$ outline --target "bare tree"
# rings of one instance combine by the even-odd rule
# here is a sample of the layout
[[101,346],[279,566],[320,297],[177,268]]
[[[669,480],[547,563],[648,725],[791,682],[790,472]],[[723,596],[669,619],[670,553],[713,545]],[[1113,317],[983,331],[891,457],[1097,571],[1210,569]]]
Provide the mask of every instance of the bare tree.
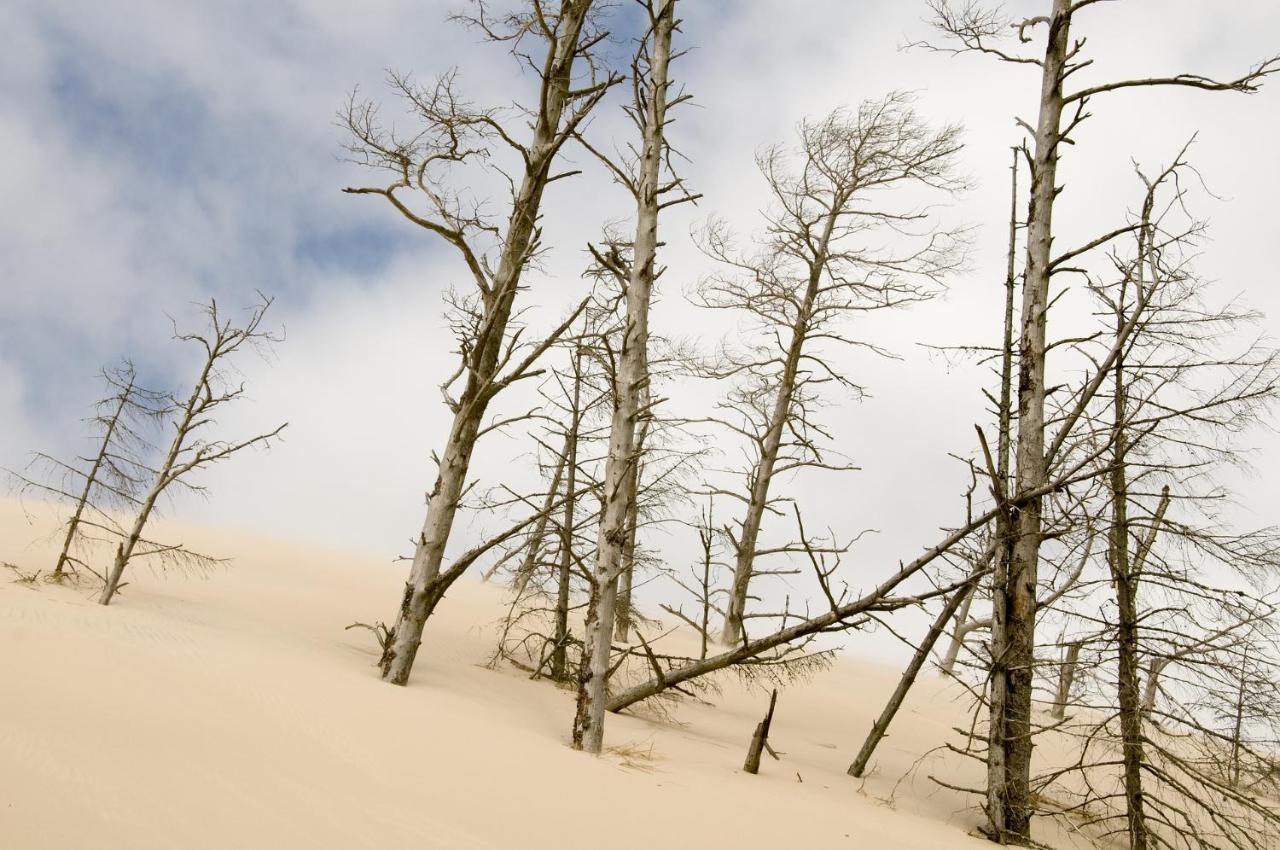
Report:
[[[1110,393],[1091,427],[1107,430],[1111,454],[1107,476],[1109,511],[1107,570],[1115,605],[1114,623],[1101,623],[1103,635],[1114,644],[1114,695],[1123,782],[1125,828],[1132,850],[1182,843],[1186,846],[1256,846],[1249,834],[1269,818],[1241,790],[1218,787],[1219,779],[1189,758],[1189,753],[1148,730],[1141,683],[1144,655],[1173,612],[1210,602],[1226,612],[1240,607],[1240,595],[1212,590],[1203,552],[1180,569],[1156,550],[1161,537],[1208,543],[1207,530],[1168,520],[1166,514],[1175,499],[1182,515],[1226,495],[1212,483],[1215,468],[1235,463],[1233,441],[1277,399],[1277,354],[1252,342],[1233,352],[1229,341],[1254,318],[1235,307],[1209,309],[1203,301],[1204,286],[1191,271],[1190,262],[1202,225],[1195,221],[1175,229],[1155,207],[1154,190],[1190,168],[1180,158],[1162,174],[1146,181],[1148,192],[1136,237],[1137,249],[1131,262],[1112,254],[1119,281],[1092,287],[1115,336],[1139,309],[1145,313],[1129,345],[1109,370]],[[1228,710],[1230,754],[1214,761],[1226,764],[1227,785],[1231,787],[1242,735],[1243,688],[1237,686],[1249,653],[1224,665],[1214,638],[1197,640],[1199,667],[1217,685],[1207,691],[1236,695]],[[1232,569],[1274,565],[1269,555],[1248,557],[1248,536],[1228,542],[1220,527],[1214,529],[1213,549],[1227,544],[1236,560]],[[1202,737],[1211,721],[1194,710],[1176,719],[1171,726]],[[1229,619],[1248,628],[1257,624],[1256,607],[1252,615]],[[1177,189],[1174,209],[1185,210],[1185,189]],[[1098,736],[1114,737],[1105,727]]]
[[[507,44],[515,57],[534,71],[539,84],[536,98],[515,112],[529,121],[531,139],[518,142],[515,122],[499,110],[478,108],[459,97],[452,72],[424,87],[405,75],[392,75],[391,85],[422,125],[408,137],[383,128],[375,104],[351,99],[339,120],[351,135],[348,148],[358,162],[393,173],[393,181],[385,186],[346,188],[347,193],[382,196],[406,219],[456,248],[470,273],[475,295],[454,298],[460,363],[441,389],[453,419],[442,454],[436,457],[438,468],[396,621],[380,662],[384,680],[401,685],[407,683],[427,619],[460,572],[441,568],[477,440],[493,428],[483,424],[490,401],[504,388],[535,373],[536,359],[573,323],[576,313],[536,345],[523,346],[521,330],[511,330],[512,313],[523,275],[542,247],[538,222],[542,199],[548,184],[576,172],[555,173],[553,166],[564,146],[618,78],[599,69],[593,51],[608,35],[592,23],[593,0],[562,0],[555,9],[545,0],[527,0],[518,11],[495,17],[484,0],[475,0],[473,15],[457,17],[492,41]],[[450,187],[449,170],[494,159],[507,150],[516,156],[518,173],[510,179],[511,199],[504,228],[485,217],[480,200],[467,200]],[[420,213],[405,196],[413,193],[427,209]],[[530,41],[542,47],[541,57],[528,51]],[[456,399],[451,388],[460,379],[464,384]]]
[[234,382],[233,362],[239,353],[278,341],[278,337],[260,327],[265,314],[272,301],[264,297],[241,325],[220,314],[216,300],[211,300],[204,312],[208,320],[208,328],[201,332],[175,332],[175,339],[195,345],[203,354],[199,371],[186,400],[172,398],[167,414],[174,433],[163,458],[153,471],[149,487],[139,499],[132,523],[119,545],[98,601],[108,606],[119,589],[124,570],[135,557],[148,556],[175,557],[185,554],[203,559],[180,546],[158,544],[144,539],[143,534],[160,498],[176,488],[199,492],[204,489],[189,479],[198,472],[252,446],[265,446],[285,428],[287,423],[259,435],[236,441],[215,440],[205,436],[224,406],[244,396],[244,384]]
[[722,634],[724,644],[739,643],[757,559],[772,554],[799,552],[799,545],[765,547],[759,541],[765,515],[777,512],[778,495],[771,491],[777,476],[803,469],[849,470],[855,468],[820,443],[829,436],[816,415],[823,389],[831,385],[859,394],[857,383],[830,365],[830,345],[875,348],[847,334],[849,315],[894,307],[929,297],[940,278],[955,267],[959,257],[955,233],[941,230],[929,209],[906,207],[890,193],[921,186],[951,192],[962,185],[953,173],[954,157],[960,147],[958,126],[933,129],[912,109],[910,96],[895,92],[882,99],[864,102],[856,111],[838,110],[820,120],[801,123],[796,150],[774,145],[757,156],[758,167],[767,182],[773,206],[765,215],[766,227],[760,249],[740,255],[724,222],[712,220],[702,236],[702,249],[726,269],[702,282],[697,300],[706,307],[746,312],[752,324],[748,344],[724,351],[709,376],[739,381],[725,402],[724,424],[748,442],[743,492],[721,488],[716,493],[743,502],[743,515],[729,535],[735,555],[735,572]]
[[[124,536],[116,517],[118,511],[135,509],[145,483],[146,462],[153,449],[150,432],[164,409],[166,396],[138,386],[134,366],[127,361],[120,366],[103,370],[102,379],[111,393],[94,404],[95,414],[87,421],[98,434],[94,455],[78,458],[78,463],[68,463],[38,451],[24,473],[11,473],[21,490],[68,503],[71,509],[55,566],[49,577],[51,581],[60,581],[79,567],[90,569],[78,552],[85,544],[105,542]],[[33,479],[34,467],[41,467],[43,472]]]
[[615,375],[614,405],[602,495],[602,505],[590,604],[587,612],[585,650],[572,735],[573,747],[593,753],[601,752],[618,579],[623,567],[622,554],[630,532],[627,525],[639,458],[637,436],[653,402],[648,395],[649,307],[657,276],[658,218],[663,208],[692,199],[681,179],[671,174],[667,135],[669,110],[690,97],[674,92],[668,66],[680,54],[672,51],[673,34],[677,31],[676,0],[641,0],[648,24],[632,67],[633,103],[628,112],[640,134],[640,150],[631,161],[618,163],[605,156],[600,157],[636,202],[636,231],[628,253],[613,245],[604,251],[592,248],[598,263],[624,283],[626,313]]
[[[1181,86],[1213,91],[1253,92],[1266,75],[1280,69],[1275,58],[1254,67],[1237,79],[1221,81],[1194,74],[1119,80],[1068,91],[1068,77],[1093,61],[1082,58],[1084,39],[1071,40],[1070,30],[1076,13],[1096,4],[1097,0],[1051,0],[1047,14],[1015,22],[980,4],[931,0],[936,26],[950,38],[949,52],[983,52],[1003,61],[1040,67],[1042,82],[1036,122],[1021,122],[1033,138],[1028,154],[1032,181],[1028,217],[1018,365],[1018,429],[1014,493],[1025,493],[1043,486],[1057,445],[1046,445],[1046,329],[1052,276],[1083,253],[1116,237],[1117,233],[1105,234],[1090,244],[1053,256],[1053,209],[1060,195],[1058,164],[1062,146],[1073,141],[1071,134],[1089,114],[1088,106],[1100,96],[1131,88],[1158,86]],[[1042,537],[1042,501],[1038,498],[1008,517],[1011,546],[1007,576],[999,576],[993,638],[994,669],[991,699],[987,813],[990,837],[1001,843],[1029,844],[1031,837],[1031,723],[1038,566]],[[1003,45],[1002,38],[1015,32],[1020,44],[1032,43],[1031,32],[1042,25],[1047,33],[1042,55],[1025,55]],[[1060,430],[1056,440],[1064,440],[1069,430]]]

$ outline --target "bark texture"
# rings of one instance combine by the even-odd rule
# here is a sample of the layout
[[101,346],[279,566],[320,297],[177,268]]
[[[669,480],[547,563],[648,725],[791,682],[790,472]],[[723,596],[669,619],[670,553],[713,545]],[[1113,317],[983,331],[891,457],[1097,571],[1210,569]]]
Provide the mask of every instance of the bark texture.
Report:
[[649,414],[643,408],[648,381],[647,358],[649,309],[656,268],[662,159],[666,150],[665,139],[669,90],[668,70],[675,19],[675,0],[664,0],[653,14],[648,50],[647,98],[640,109],[643,142],[633,189],[636,202],[636,227],[626,291],[626,317],[615,379],[614,403],[602,497],[601,517],[593,575],[592,602],[588,610],[585,642],[586,662],[582,669],[572,736],[573,747],[595,754],[602,752],[610,656],[615,624],[615,604],[623,551],[628,535],[627,524],[638,456],[635,445],[641,419]]
[[[992,838],[1000,843],[1029,844],[1031,840],[1032,701],[1042,498],[1028,499],[1013,515],[1007,576],[996,575],[1002,586],[995,607],[993,647],[999,652],[992,669],[987,813]],[[1048,477],[1045,449],[1045,388],[1046,326],[1051,270],[1052,232],[1063,102],[1063,79],[1070,47],[1071,0],[1053,0],[1042,67],[1042,83],[1032,159],[1018,364],[1015,493],[1029,493],[1043,486]]]

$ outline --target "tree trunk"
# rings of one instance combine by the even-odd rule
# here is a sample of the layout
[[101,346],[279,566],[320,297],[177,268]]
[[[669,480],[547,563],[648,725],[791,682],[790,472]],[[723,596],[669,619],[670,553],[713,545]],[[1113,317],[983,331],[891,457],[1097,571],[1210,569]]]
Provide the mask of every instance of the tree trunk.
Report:
[[741,534],[736,546],[734,576],[727,605],[721,640],[725,645],[735,645],[743,639],[745,607],[749,597],[749,584],[754,572],[754,559],[763,517],[769,503],[769,493],[787,422],[791,415],[798,371],[808,335],[808,324],[819,290],[837,215],[833,212],[828,215],[809,268],[810,273],[804,294],[798,307],[795,324],[791,328],[791,337],[770,416],[769,425],[760,444],[760,455],[750,477],[751,486],[747,509],[742,522]]
[[[987,806],[992,838],[1003,843],[1003,830],[1006,819],[1005,787],[1007,783],[1006,743],[1007,739],[1007,622],[1009,614],[1009,566],[1012,559],[1014,515],[1008,505],[1000,505],[996,521],[997,547],[992,582],[992,612],[990,632],[990,665],[987,693],[989,705],[987,768],[988,791]],[[1011,188],[1009,234],[1005,288],[1005,305],[1001,347],[1001,380],[998,425],[997,481],[992,484],[998,499],[1006,498],[1010,488],[1009,473],[1012,439],[1012,412],[1013,398],[1012,375],[1014,356],[1014,307],[1016,286],[1017,186],[1017,152],[1015,149],[1011,170]]]
[[945,630],[947,622],[953,617],[963,601],[969,599],[973,589],[973,585],[967,585],[952,594],[914,654],[889,700],[874,724],[855,759],[846,772],[852,777],[862,777],[868,763],[880,741],[884,738],[890,725],[937,641]]
[[1070,700],[1071,691],[1073,686],[1080,652],[1082,645],[1076,641],[1067,645],[1064,660],[1060,671],[1057,691],[1051,712],[1051,716],[1056,719],[1063,719]]
[[743,767],[744,772],[754,775],[758,774],[761,757],[766,746],[777,699],[777,688],[772,691],[768,709],[765,716],[757,725],[754,731]]
[[[628,482],[628,511],[626,523],[626,537],[621,556],[622,564],[617,597],[615,639],[621,642],[627,642],[632,622],[632,594],[634,574],[637,529],[639,516],[638,503],[638,484],[643,464],[638,461],[634,466]],[[637,440],[637,455],[642,451],[643,440]]]
[[[825,613],[784,628],[763,637],[744,642],[719,654],[666,671],[652,679],[629,688],[611,699],[608,704],[609,712],[618,712],[633,704],[655,696],[682,683],[760,656],[764,652],[814,634],[830,630],[835,626],[869,611],[888,611],[920,603],[921,596],[890,597],[893,590],[992,518],[989,512],[954,531],[938,544],[911,562],[900,567],[898,571],[872,590],[857,599],[834,608]],[[941,589],[945,592],[956,591],[970,582],[966,581]]]
[[[543,505],[544,516],[537,521],[532,532],[525,551],[525,556],[517,571],[515,584],[513,589],[517,597],[522,596],[529,582],[537,571],[546,536],[546,531],[550,518],[551,510],[559,490],[560,483],[563,477],[571,432],[566,431],[563,448],[557,458],[553,473]],[[485,575],[486,580],[491,576]]]
[[[1051,270],[1052,226],[1063,102],[1062,84],[1069,47],[1071,0],[1053,0],[1043,67],[1041,98],[1034,147],[1018,369],[1018,434],[1016,450],[1016,494],[1035,492],[1048,480],[1045,450],[1045,389],[1046,325]],[[1031,726],[1037,586],[1041,532],[1042,497],[1027,500],[1015,516],[1007,580],[1006,615],[1000,629],[1001,658],[993,673],[993,695],[1002,690],[991,706],[992,740],[1003,752],[990,751],[988,806],[991,838],[1002,843],[1030,844],[1032,807],[1030,778],[1033,743]]]
[[534,140],[528,149],[525,173],[512,206],[496,273],[483,301],[485,320],[474,350],[468,357],[466,386],[460,398],[440,464],[439,474],[428,500],[427,513],[418,540],[392,638],[388,641],[381,661],[382,679],[398,685],[407,684],[421,640],[425,623],[453,579],[441,581],[441,565],[465,482],[477,436],[494,388],[513,304],[533,243],[542,196],[550,175],[551,162],[559,149],[557,139],[566,102],[572,85],[573,68],[583,24],[591,4],[590,0],[568,1],[562,7],[563,29],[557,41],[541,96],[541,108],[535,110]]
[[165,457],[136,515],[128,537],[117,549],[115,558],[98,601],[104,606],[109,604],[119,587],[124,570],[128,563],[161,494],[173,480],[174,467],[192,429],[195,412],[207,385],[220,349],[215,346],[208,353],[192,392],[182,411],[182,416],[175,424],[175,433]]
[[978,593],[975,586],[965,597],[954,619],[951,637],[948,647],[940,664],[940,669],[946,676],[953,676],[959,655],[963,647],[965,634],[963,627],[967,623],[974,596]]
[[70,558],[70,553],[85,507],[90,503],[93,488],[109,450],[113,435],[127,405],[134,385],[134,376],[130,371],[128,384],[119,394],[119,401],[108,423],[98,452],[89,471],[86,475],[84,488],[77,502],[72,516],[68,522],[66,535],[52,576],[56,579],[61,577]]
[[655,19],[649,61],[650,89],[643,120],[643,140],[636,191],[637,219],[626,298],[626,319],[616,380],[593,583],[596,604],[588,609],[585,644],[590,656],[581,676],[572,740],[574,747],[595,754],[601,753],[618,578],[629,509],[628,484],[638,460],[635,450],[637,429],[648,381],[647,356],[649,307],[655,272],[661,170],[668,91],[668,75],[675,0],[665,0]]
[[574,384],[571,421],[567,431],[562,462],[567,470],[563,522],[561,528],[555,616],[554,644],[550,666],[551,677],[556,681],[568,681],[567,656],[567,646],[569,638],[568,619],[569,615],[571,570],[573,557],[578,459],[578,441],[581,424],[581,391],[582,381],[581,366],[582,352],[580,348],[575,351],[574,366]]

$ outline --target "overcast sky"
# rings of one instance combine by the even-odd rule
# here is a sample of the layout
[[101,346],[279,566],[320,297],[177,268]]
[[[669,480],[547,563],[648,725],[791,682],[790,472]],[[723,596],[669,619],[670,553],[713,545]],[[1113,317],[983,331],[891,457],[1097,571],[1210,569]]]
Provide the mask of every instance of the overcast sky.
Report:
[[[226,307],[249,305],[258,289],[277,297],[271,319],[288,331],[270,366],[246,364],[253,400],[224,422],[231,434],[288,419],[287,438],[270,452],[238,457],[211,477],[211,501],[177,506],[188,517],[364,551],[388,560],[407,549],[433,476],[428,454],[443,443],[446,418],[436,386],[449,371],[451,341],[442,323],[441,293],[466,278],[450,249],[397,217],[375,198],[344,196],[340,188],[370,179],[342,160],[334,114],[353,87],[381,98],[388,67],[429,77],[457,66],[461,85],[476,102],[499,104],[527,96],[534,84],[504,52],[445,20],[461,0],[225,0],[215,3],[186,0],[17,0],[0,6],[0,286],[0,466],[21,467],[32,448],[66,454],[83,448],[82,424],[100,366],[129,355],[155,386],[185,382],[192,364],[168,337],[168,318],[191,319],[194,302],[216,295]],[[865,471],[843,479],[815,476],[786,485],[825,523],[843,531],[879,529],[853,559],[868,579],[931,542],[933,528],[957,522],[963,472],[947,452],[968,453],[982,410],[978,370],[931,357],[920,345],[990,341],[998,331],[1009,146],[1021,140],[1014,117],[1033,118],[1039,81],[1034,69],[901,47],[929,35],[924,0],[681,0],[682,44],[694,50],[673,69],[695,99],[673,129],[689,182],[705,198],[664,221],[666,275],[654,327],[712,345],[719,331],[682,296],[708,267],[693,249],[689,230],[710,213],[724,214],[748,237],[764,194],[752,158],[761,144],[789,140],[797,121],[895,89],[913,90],[930,120],[965,125],[964,168],[975,185],[946,214],[979,226],[969,271],[951,280],[945,296],[899,314],[861,318],[853,331],[901,355],[892,362],[853,352],[839,361],[871,394],[859,405],[835,400],[829,421],[842,447]],[[1118,225],[1138,198],[1132,161],[1158,167],[1198,132],[1192,159],[1217,197],[1197,195],[1197,211],[1213,225],[1199,269],[1222,290],[1280,318],[1276,270],[1280,85],[1279,79],[1255,96],[1174,91],[1122,93],[1099,100],[1064,162],[1060,242],[1070,242]],[[1125,0],[1093,6],[1075,24],[1095,62],[1080,81],[1189,71],[1226,76],[1280,50],[1280,10],[1272,0]],[[586,174],[553,185],[543,210],[551,256],[524,296],[534,324],[548,322],[583,291],[584,247],[605,220],[627,220],[627,197],[576,151]],[[1280,461],[1280,443],[1259,433],[1254,478],[1242,486],[1255,522],[1271,522],[1280,514],[1280,483],[1267,473]],[[512,475],[526,446],[495,436],[478,471],[488,484]],[[590,128],[605,143],[627,131],[612,103]],[[1011,11],[1039,15],[1045,0],[1018,0]]]

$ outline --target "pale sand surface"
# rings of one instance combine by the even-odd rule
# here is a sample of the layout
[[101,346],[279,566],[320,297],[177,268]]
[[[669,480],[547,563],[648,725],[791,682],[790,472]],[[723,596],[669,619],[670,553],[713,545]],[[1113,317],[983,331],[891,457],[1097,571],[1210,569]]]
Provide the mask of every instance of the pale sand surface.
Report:
[[[410,687],[396,688],[378,681],[371,635],[344,625],[389,617],[404,577],[402,565],[242,535],[169,524],[164,534],[235,560],[205,579],[134,570],[130,584],[111,608],[97,606],[91,589],[20,584],[8,569],[0,575],[0,845],[14,850],[262,848],[838,848],[990,847],[968,834],[979,821],[972,799],[929,782],[929,772],[968,786],[979,783],[976,768],[940,754],[928,756],[887,803],[892,788],[924,752],[956,737],[948,729],[967,722],[960,689],[932,677],[920,683],[876,756],[876,774],[863,784],[843,773],[897,677],[896,669],[850,658],[781,694],[771,740],[784,759],[766,759],[759,777],[741,772],[745,748],[768,695],[728,677],[714,706],[683,703],[670,721],[610,715],[606,745],[653,752],[635,765],[616,753],[597,759],[568,749],[572,696],[514,670],[487,670],[503,591],[465,580],[456,585],[431,623]],[[52,542],[31,543],[53,524],[51,515],[40,509],[32,526],[14,501],[0,501],[0,558],[30,570],[51,565]]]

